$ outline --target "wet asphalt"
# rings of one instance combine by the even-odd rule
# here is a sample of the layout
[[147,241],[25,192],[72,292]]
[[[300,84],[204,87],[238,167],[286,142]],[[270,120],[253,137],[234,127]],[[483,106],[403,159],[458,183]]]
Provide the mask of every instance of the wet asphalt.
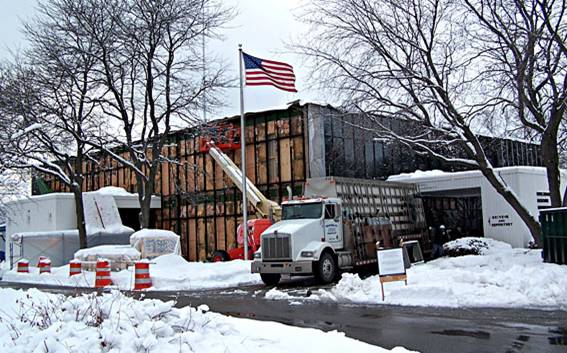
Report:
[[[399,346],[426,353],[443,353],[447,352],[474,353],[494,352],[505,353],[536,352],[540,353],[567,352],[567,311],[522,309],[476,308],[453,309],[433,307],[413,307],[385,305],[351,305],[303,300],[268,300],[263,296],[268,289],[262,286],[248,286],[246,287],[200,291],[147,292],[142,294],[145,298],[154,298],[162,300],[176,300],[178,306],[207,304],[211,310],[236,317],[278,322],[295,326],[317,328],[327,331],[336,330],[343,332],[349,337],[390,349]],[[294,295],[307,297],[310,290],[320,289],[307,279],[285,283],[277,288]],[[69,295],[91,290],[81,290],[52,286],[43,286],[43,290]],[[26,288],[38,286],[0,282],[0,287]],[[135,297],[140,297],[141,293],[125,292]]]

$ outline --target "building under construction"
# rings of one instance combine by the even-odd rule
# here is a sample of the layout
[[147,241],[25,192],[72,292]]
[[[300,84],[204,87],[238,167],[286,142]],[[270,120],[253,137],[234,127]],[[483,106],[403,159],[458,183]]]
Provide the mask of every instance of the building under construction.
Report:
[[[343,114],[329,106],[294,103],[286,108],[246,114],[246,168],[249,179],[270,199],[280,202],[294,195],[302,195],[305,180],[312,177],[336,176],[374,179],[384,179],[390,175],[421,170],[439,169],[453,171],[454,167],[444,165],[437,159],[419,154],[400,144],[377,139],[370,129],[361,128],[356,114]],[[210,156],[204,144],[208,138],[214,138],[216,143],[236,164],[240,166],[239,116],[214,121],[200,127],[171,132],[168,143],[162,153],[175,163],[163,162],[155,192],[161,197],[161,209],[155,211],[153,222],[156,228],[169,229],[181,235],[182,253],[190,260],[205,260],[216,250],[226,250],[236,247],[236,227],[242,222],[241,193]],[[542,161],[537,145],[505,139],[481,138],[494,167],[517,165],[540,166]],[[135,176],[131,170],[109,157],[98,163],[89,162],[83,166],[85,178],[84,191],[91,191],[106,186],[118,186],[135,193]],[[66,191],[63,185],[51,176],[35,177],[34,193]],[[136,228],[137,214],[122,214],[124,224]],[[385,122],[397,129],[404,129],[404,122],[392,120]]]

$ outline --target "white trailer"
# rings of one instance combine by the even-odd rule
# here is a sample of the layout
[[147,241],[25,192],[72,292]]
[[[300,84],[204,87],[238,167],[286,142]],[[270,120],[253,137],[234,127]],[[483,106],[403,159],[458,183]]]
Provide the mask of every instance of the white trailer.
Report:
[[[40,255],[49,256],[52,260],[52,266],[62,265],[73,258],[73,254],[79,249],[79,245],[74,196],[70,193],[51,193],[51,194],[32,196],[6,203],[7,216],[5,253],[12,265],[19,257],[23,257],[35,263]],[[89,246],[105,244],[128,244],[130,235],[135,231],[123,225],[118,210],[139,208],[138,195],[128,193],[122,189],[110,187],[94,192],[84,193],[85,217]],[[152,197],[151,208],[160,208],[160,198]]]
[[[508,243],[514,247],[526,247],[532,239],[528,229],[518,215],[504,199],[489,183],[480,171],[453,172],[453,173],[437,171],[418,171],[413,173],[391,176],[388,181],[405,182],[418,184],[423,197],[437,197],[441,198],[448,195],[454,198],[465,197],[476,195],[480,198],[482,206],[482,229],[484,236]],[[539,220],[539,211],[550,206],[550,200],[545,168],[539,167],[506,167],[495,169],[513,192],[517,195],[521,202],[535,218]],[[563,191],[567,182],[567,172],[561,170],[561,190]]]

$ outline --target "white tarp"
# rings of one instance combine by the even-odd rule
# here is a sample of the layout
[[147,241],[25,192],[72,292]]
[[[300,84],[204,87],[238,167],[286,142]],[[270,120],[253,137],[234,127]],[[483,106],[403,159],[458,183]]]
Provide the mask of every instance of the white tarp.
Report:
[[134,231],[132,229],[123,225],[113,195],[104,192],[91,192],[83,194],[83,201],[87,233],[92,234],[100,232],[113,233],[130,233]]
[[152,258],[167,254],[173,254],[180,255],[180,237],[173,232],[165,230],[155,229],[143,229],[137,232],[136,232],[130,236],[130,242],[131,246],[140,252],[143,258]]
[[[123,225],[113,195],[119,192],[113,188],[100,191],[84,193],[83,200],[88,246],[95,246],[105,244],[128,244],[129,237],[135,230]],[[26,258],[35,264],[40,255],[47,256],[51,259],[53,266],[62,266],[75,257],[75,252],[80,249],[78,231],[74,229],[68,230],[21,232],[10,235],[15,249],[12,256],[14,262],[21,258]]]

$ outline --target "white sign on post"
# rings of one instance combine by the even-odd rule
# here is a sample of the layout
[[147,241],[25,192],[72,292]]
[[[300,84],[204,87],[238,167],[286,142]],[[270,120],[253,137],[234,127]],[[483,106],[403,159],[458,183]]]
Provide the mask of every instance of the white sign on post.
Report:
[[382,276],[398,275],[405,274],[405,268],[402,248],[391,249],[379,250],[377,254],[378,262],[379,275]]

